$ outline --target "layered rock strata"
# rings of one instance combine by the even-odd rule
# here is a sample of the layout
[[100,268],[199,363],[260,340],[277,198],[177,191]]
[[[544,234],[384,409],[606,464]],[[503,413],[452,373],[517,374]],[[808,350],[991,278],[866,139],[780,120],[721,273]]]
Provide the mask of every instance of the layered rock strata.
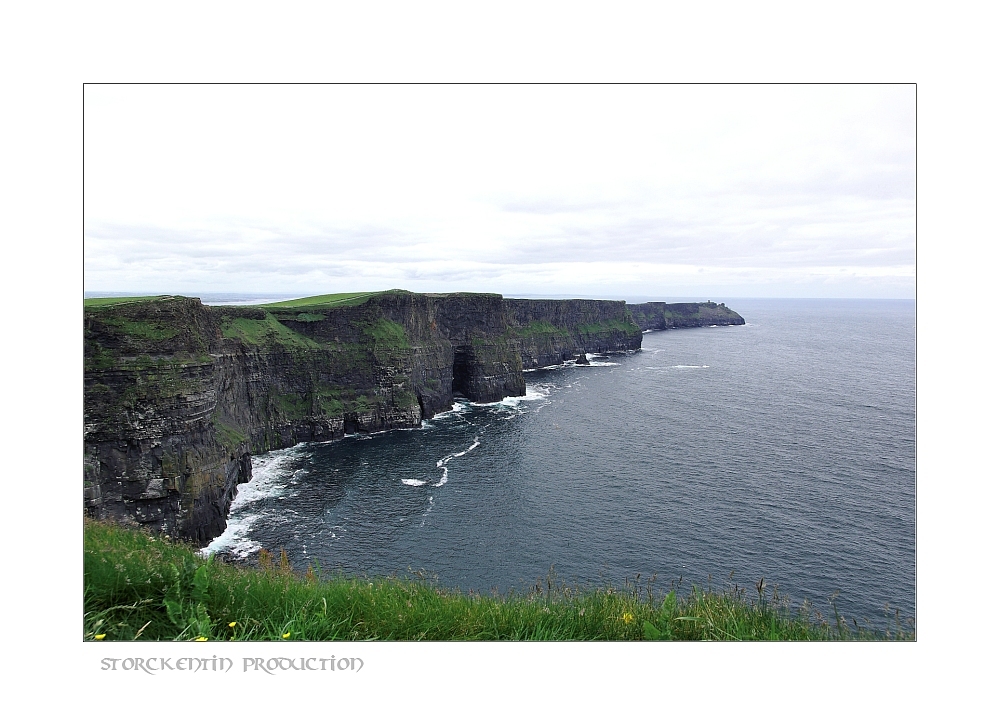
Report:
[[577,358],[581,352],[597,353],[620,352],[640,349],[642,339],[641,330],[635,323],[625,303],[605,300],[561,300],[505,299],[504,304],[524,370],[554,365]]

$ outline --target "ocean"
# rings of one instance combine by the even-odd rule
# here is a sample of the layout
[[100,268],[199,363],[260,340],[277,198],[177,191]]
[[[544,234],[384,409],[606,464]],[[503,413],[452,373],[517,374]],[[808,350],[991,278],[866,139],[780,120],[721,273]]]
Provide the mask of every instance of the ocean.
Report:
[[725,300],[748,324],[645,333],[641,352],[591,357],[591,366],[566,365],[526,373],[527,395],[484,406],[462,400],[418,429],[353,436],[334,442],[304,444],[254,457],[254,480],[240,486],[225,533],[206,548],[238,558],[253,557],[258,549],[286,550],[293,567],[303,570],[312,563],[328,574],[422,576],[444,588],[497,594],[526,590],[549,576],[572,587],[622,586],[640,575],[642,587],[655,576],[654,590],[743,587],[755,597],[758,579],[796,607],[805,600],[829,618],[834,597],[840,615],[875,624],[916,617],[915,304],[912,300],[745,300]]

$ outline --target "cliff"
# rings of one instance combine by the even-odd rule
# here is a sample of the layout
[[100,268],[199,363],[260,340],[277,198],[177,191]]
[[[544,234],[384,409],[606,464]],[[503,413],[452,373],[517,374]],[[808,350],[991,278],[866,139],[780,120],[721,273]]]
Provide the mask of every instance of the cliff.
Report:
[[626,305],[634,321],[643,331],[721,325],[742,325],[746,322],[739,314],[729,308],[723,303],[714,303],[709,301],[702,303],[676,303],[652,302]]
[[154,530],[205,543],[222,532],[237,486],[252,476],[251,455],[308,441],[332,440],[348,434],[419,426],[421,420],[451,408],[456,394],[481,403],[525,394],[523,370],[561,363],[587,353],[627,352],[641,347],[641,329],[714,324],[742,324],[743,320],[722,305],[627,305],[623,302],[596,300],[521,300],[486,294],[417,294],[396,290],[382,293],[327,296],[254,307],[205,307],[197,298],[173,297],[87,301],[84,310],[84,382],[85,398],[84,505],[92,517],[133,520]]
[[642,334],[624,303],[602,300],[543,300],[509,299],[503,301],[517,341],[517,347],[524,370],[557,364],[577,356],[582,352],[602,353],[635,350],[641,347]]
[[332,296],[257,307],[205,307],[195,298],[165,297],[138,300],[88,301],[84,310],[85,457],[84,462],[84,501],[87,512],[97,518],[129,519],[175,536],[206,542],[221,533],[237,486],[252,476],[250,454],[310,441],[337,439],[346,434],[418,426],[421,420],[451,408],[457,393],[475,402],[491,402],[526,392],[522,369],[563,362],[585,352],[623,352],[639,348],[642,337],[623,302],[579,300],[506,300],[498,295],[474,294],[426,295],[393,291],[370,295]]

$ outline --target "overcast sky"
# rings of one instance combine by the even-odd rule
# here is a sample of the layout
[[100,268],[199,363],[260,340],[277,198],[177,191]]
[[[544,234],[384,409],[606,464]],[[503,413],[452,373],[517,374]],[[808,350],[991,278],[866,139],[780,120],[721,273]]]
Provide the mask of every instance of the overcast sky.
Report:
[[913,297],[915,293],[915,90],[908,86],[87,86],[85,90],[85,290],[144,292],[229,292],[299,294],[403,288],[415,291],[484,291],[519,294],[650,299],[767,296],[820,297]]

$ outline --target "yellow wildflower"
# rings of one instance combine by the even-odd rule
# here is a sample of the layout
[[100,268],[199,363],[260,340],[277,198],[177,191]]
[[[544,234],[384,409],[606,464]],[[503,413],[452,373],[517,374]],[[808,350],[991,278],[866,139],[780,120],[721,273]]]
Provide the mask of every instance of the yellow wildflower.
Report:
[[287,639],[289,638],[291,633],[289,632],[287,632],[281,635],[283,639]]
[[203,636],[196,638],[195,642],[196,641],[201,642],[208,641],[208,638],[206,637]]
[[237,622],[235,621],[231,622],[227,625],[231,628],[235,628]]
[[623,620],[626,625],[631,624],[634,619],[633,615],[629,612],[625,612],[623,615]]
[[102,633],[103,634],[96,634],[94,637],[95,640],[99,641],[104,639],[106,635]]

